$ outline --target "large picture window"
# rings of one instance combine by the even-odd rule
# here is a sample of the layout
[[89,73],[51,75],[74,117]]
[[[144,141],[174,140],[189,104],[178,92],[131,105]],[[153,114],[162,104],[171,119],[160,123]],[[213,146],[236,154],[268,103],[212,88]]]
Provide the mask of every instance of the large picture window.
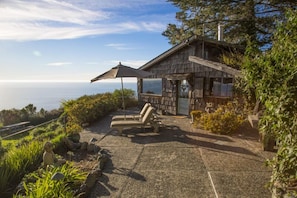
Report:
[[163,79],[159,78],[150,79],[147,78],[142,80],[143,84],[142,89],[142,93],[153,94],[162,95],[162,80]]
[[209,90],[209,92],[206,92],[211,96],[229,97],[232,97],[233,93],[233,79],[231,78],[210,78],[209,81],[210,82],[206,84],[206,90]]

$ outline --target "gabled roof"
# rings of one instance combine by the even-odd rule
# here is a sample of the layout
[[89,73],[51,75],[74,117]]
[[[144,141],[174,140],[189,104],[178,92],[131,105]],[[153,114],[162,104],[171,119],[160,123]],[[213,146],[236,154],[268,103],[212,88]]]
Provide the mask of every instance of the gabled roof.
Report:
[[215,44],[221,46],[235,48],[242,49],[242,46],[231,44],[224,41],[220,41],[213,39],[208,38],[206,37],[198,36],[194,36],[174,46],[168,50],[151,60],[139,68],[141,70],[145,70],[149,68],[155,64],[163,60],[181,49],[197,41],[203,41],[208,43]]

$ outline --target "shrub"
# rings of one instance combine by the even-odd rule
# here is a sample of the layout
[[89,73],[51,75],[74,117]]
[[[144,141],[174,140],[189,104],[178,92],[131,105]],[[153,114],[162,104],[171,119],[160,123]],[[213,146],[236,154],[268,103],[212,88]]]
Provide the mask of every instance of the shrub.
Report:
[[137,105],[137,101],[135,97],[135,92],[133,90],[129,89],[125,89],[121,90],[117,89],[113,92],[113,96],[117,101],[117,106],[118,108],[122,108],[123,107],[123,103],[122,98],[124,94],[124,100],[125,108],[132,107]]
[[203,113],[200,119],[199,120],[199,124],[201,124],[202,125],[204,129],[209,130],[214,133],[223,134],[231,134],[242,124],[244,120],[243,117],[237,110],[236,104],[232,103],[233,102],[229,102],[225,105],[222,105],[218,107],[216,111],[212,113]]
[[203,113],[203,111],[199,110],[192,110],[194,111],[190,111],[192,112],[190,113],[192,118],[192,122],[195,127],[198,127],[199,125],[199,120],[201,117]]
[[2,139],[0,136],[0,160],[1,158],[5,152],[7,150],[3,147],[2,143]]
[[[42,127],[40,128],[42,132],[39,136],[37,132],[36,132],[34,137],[29,137],[23,138],[19,140],[13,140],[14,143],[10,142],[8,143],[16,145],[10,147],[6,146],[7,151],[2,158],[0,164],[0,197],[5,196],[6,198],[6,194],[10,194],[9,189],[15,187],[26,173],[36,169],[40,164],[42,160],[43,146],[45,141],[51,140],[56,148],[61,147],[62,143],[61,139],[66,135],[63,130],[63,126],[59,124],[52,124],[58,127],[53,131],[46,130]],[[36,131],[39,131],[38,128],[36,128]]]
[[[83,96],[75,100],[70,100],[63,103],[64,109],[64,115],[67,119],[66,129],[67,133],[76,133],[82,130],[81,126],[87,123],[89,124],[97,120],[102,118],[112,111],[114,111],[118,108],[119,104],[119,99],[118,99],[120,92],[116,91],[114,94],[108,93],[89,96]],[[129,99],[131,94],[127,89],[126,91]],[[132,98],[129,104],[131,104]],[[134,97],[134,93],[132,90],[133,95]]]
[[38,136],[46,132],[46,129],[42,127],[38,127],[38,128],[33,129],[30,134],[32,134],[33,138],[34,137]]
[[[25,197],[33,197],[38,198],[49,197],[47,198],[56,197],[67,197],[71,198],[74,197],[75,193],[82,183],[86,178],[87,174],[85,172],[81,172],[78,168],[74,167],[71,163],[67,163],[60,167],[53,167],[47,170],[41,169],[35,172],[30,174],[24,178],[23,184],[25,191]],[[52,178],[55,173],[62,173],[65,177],[60,180],[53,180]],[[20,193],[16,196],[23,197]]]
[[0,192],[4,193],[10,185],[17,183],[23,176],[28,169],[30,169],[35,165],[40,163],[37,162],[41,161],[42,154],[43,148],[43,142],[34,141],[26,145],[22,145],[22,146],[18,148],[14,148],[8,151],[3,158],[0,164],[1,169],[0,170]]

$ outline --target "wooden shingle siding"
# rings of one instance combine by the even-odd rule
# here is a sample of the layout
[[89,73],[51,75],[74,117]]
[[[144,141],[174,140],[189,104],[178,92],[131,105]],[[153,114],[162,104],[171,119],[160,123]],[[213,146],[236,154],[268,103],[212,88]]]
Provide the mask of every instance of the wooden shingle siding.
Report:
[[[150,78],[162,78],[162,95],[157,95],[141,93],[142,87],[140,78],[138,81],[138,98],[141,103],[150,102],[155,107],[163,112],[176,115],[177,114],[178,94],[178,84],[179,76],[184,76],[187,80],[190,86],[189,89],[189,110],[204,109],[206,102],[213,102],[216,106],[229,100],[231,98],[223,97],[206,96],[205,84],[208,83],[210,78],[234,78],[233,70],[226,67],[222,68],[228,71],[226,72],[215,68],[221,65],[216,66],[215,62],[219,63],[223,51],[228,51],[232,48],[228,44],[214,41],[194,39],[190,41],[176,46],[160,55],[140,68],[155,74]],[[194,62],[189,60],[189,57],[196,57],[201,62]],[[207,64],[214,64],[213,67],[207,66]],[[172,78],[168,78],[171,74]],[[202,49],[203,45],[205,49]],[[228,73],[229,70],[232,73]]]

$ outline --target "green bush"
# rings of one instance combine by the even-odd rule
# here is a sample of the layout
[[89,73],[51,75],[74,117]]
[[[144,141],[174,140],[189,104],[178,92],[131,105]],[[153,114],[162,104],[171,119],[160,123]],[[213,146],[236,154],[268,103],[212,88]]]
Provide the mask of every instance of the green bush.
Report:
[[2,139],[0,136],[0,160],[1,158],[5,152],[7,150],[3,147],[2,143]]
[[[115,90],[114,93],[110,93],[98,94],[90,96],[83,96],[75,100],[71,100],[63,102],[64,110],[64,115],[67,119],[66,129],[67,133],[77,133],[81,131],[84,124],[89,124],[102,118],[107,115],[111,112],[116,110],[122,105],[121,94],[122,94],[121,90]],[[125,103],[127,107],[131,106],[135,106],[137,101],[136,101],[133,90],[125,89],[124,88]]]
[[16,184],[24,175],[28,170],[37,165],[38,165],[41,160],[42,156],[43,148],[43,142],[33,141],[26,145],[22,145],[21,147],[17,148],[13,148],[8,151],[3,158],[0,164],[0,192],[4,193],[7,189],[8,189],[9,185]]
[[[13,144],[16,146],[10,146],[7,151],[2,158],[0,164],[0,197],[4,196],[12,192],[8,192],[8,189],[15,187],[20,181],[25,174],[39,167],[42,160],[43,146],[45,142],[51,140],[55,148],[61,147],[62,139],[65,135],[63,127],[61,124],[53,124],[54,126],[60,126],[53,131],[47,131],[42,127],[42,133],[38,135],[38,133],[36,132],[34,138],[32,134],[30,135],[33,137],[28,137],[17,140],[9,144]],[[39,131],[37,127],[36,130]]]
[[[70,198],[74,197],[75,193],[86,178],[87,174],[86,172],[81,172],[81,170],[75,167],[71,163],[67,163],[62,166],[58,167],[53,167],[47,170],[41,169],[30,174],[24,178],[23,185],[25,189],[24,193],[25,197],[44,198],[61,197]],[[65,177],[60,180],[53,180],[52,178],[55,173],[62,173]],[[23,193],[22,195],[20,191],[15,197],[23,197]]]
[[266,109],[259,123],[260,128],[260,132],[269,137],[276,137],[278,149],[275,157],[268,162],[272,168],[272,174],[269,187],[274,191],[278,191],[274,197],[292,197],[288,194],[293,194],[292,198],[297,196],[297,164],[296,160],[297,144],[297,110],[296,106],[297,90],[297,60],[296,56],[297,52],[297,11],[293,9],[288,11],[286,15],[286,19],[279,23],[277,30],[273,36],[273,41],[271,50],[258,54],[251,43],[246,53],[246,60],[243,65],[245,77],[247,84],[255,87],[256,95]]
[[117,100],[117,107],[119,108],[123,108],[123,101],[122,97],[124,94],[124,100],[125,108],[127,108],[132,107],[137,105],[137,101],[135,96],[135,92],[134,91],[130,89],[126,89],[120,90],[116,89],[113,93],[113,97]]
[[232,103],[233,102],[229,102],[225,105],[222,105],[217,108],[214,113],[203,113],[198,121],[200,125],[202,125],[204,129],[209,130],[214,133],[221,134],[230,134],[234,133],[237,128],[243,123],[244,119],[243,120],[243,115],[238,112],[237,113],[237,109],[236,104]]
[[39,127],[34,129],[29,133],[34,137],[38,136],[46,132],[46,129],[43,127]]
[[192,119],[192,120],[194,127],[199,127],[199,120],[201,117],[203,113],[203,111],[199,110],[194,110],[190,112]]

